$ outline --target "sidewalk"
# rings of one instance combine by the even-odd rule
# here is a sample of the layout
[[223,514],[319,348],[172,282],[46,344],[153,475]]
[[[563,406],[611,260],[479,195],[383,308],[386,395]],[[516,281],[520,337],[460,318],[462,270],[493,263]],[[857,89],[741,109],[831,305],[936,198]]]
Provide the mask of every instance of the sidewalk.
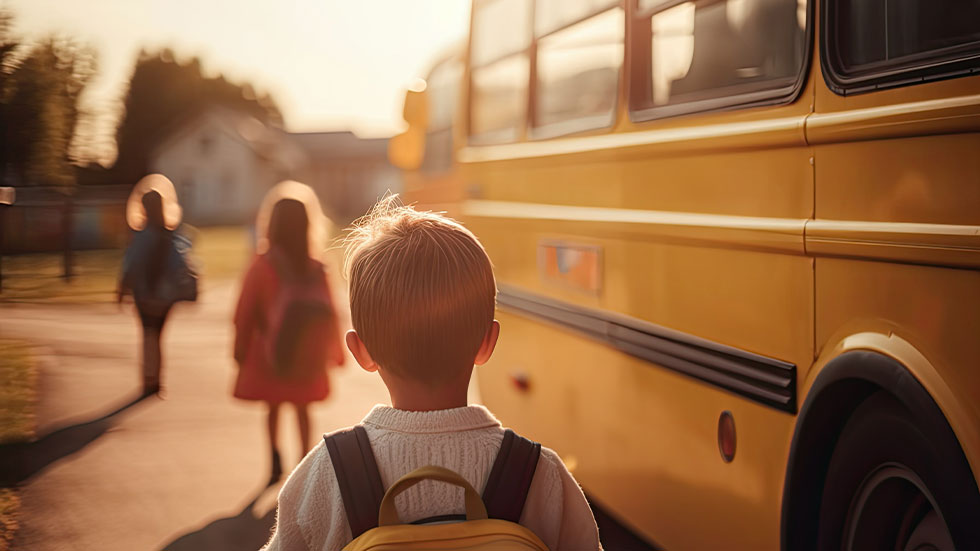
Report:
[[[31,340],[47,350],[41,359],[40,403],[38,407],[40,446],[31,449],[34,460],[20,485],[23,503],[21,528],[14,543],[14,550],[100,549],[125,551],[168,549],[191,550],[254,549],[263,544],[273,523],[276,488],[263,489],[269,467],[264,432],[263,406],[235,400],[229,394],[236,370],[230,356],[232,334],[231,317],[237,286],[225,285],[206,290],[200,304],[178,307],[169,320],[164,339],[166,401],[153,397],[131,404],[139,392],[137,320],[129,305],[121,312],[113,305],[71,306],[1,306],[0,335]],[[372,404],[388,400],[380,380],[348,363],[347,368],[334,371],[332,398],[312,409],[314,434],[359,422]],[[284,459],[289,469],[299,460],[293,417],[287,410],[282,427]]]

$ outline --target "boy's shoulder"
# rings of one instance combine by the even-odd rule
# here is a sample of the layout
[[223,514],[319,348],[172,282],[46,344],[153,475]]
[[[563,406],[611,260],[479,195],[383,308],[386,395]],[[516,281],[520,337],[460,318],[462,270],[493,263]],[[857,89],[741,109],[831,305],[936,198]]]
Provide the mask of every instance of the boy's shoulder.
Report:
[[[334,430],[323,435],[318,442],[297,467],[292,476],[323,478],[329,476],[332,480],[336,477],[332,459],[328,448],[325,444],[326,440],[338,434],[352,431],[356,426],[364,429],[369,439],[373,453],[386,446],[385,430],[370,423],[361,422],[355,425]],[[535,477],[552,481],[561,478],[563,474],[570,474],[569,470],[559,454],[552,449],[542,445]],[[485,432],[481,431],[488,442],[492,442],[498,449],[503,440],[507,428],[499,425],[494,427],[486,427]],[[427,435],[421,433],[418,438],[428,440]]]
[[[325,444],[325,440],[335,435],[353,430],[356,426],[364,428],[370,439],[372,446],[383,446],[385,441],[376,437],[386,431],[369,423],[362,422],[355,425],[334,430],[323,434],[318,443],[309,453],[307,457],[319,463],[326,462],[331,463],[329,451]],[[566,465],[558,453],[542,444],[540,457],[548,468],[560,467],[564,470]],[[487,435],[495,440],[497,445],[501,443],[508,428],[501,426],[486,427]],[[428,435],[420,434],[419,439],[423,438]],[[519,435],[518,431],[513,431]],[[539,467],[543,466],[539,462]]]
[[[538,462],[527,497],[521,523],[530,528],[550,545],[555,546],[567,537],[585,544],[582,548],[599,548],[594,520],[586,500],[578,484],[559,455],[552,449],[542,446]],[[322,438],[304,458],[288,478],[280,493],[280,523],[284,514],[291,516],[302,531],[305,541],[312,542],[338,543],[338,548],[351,538],[340,490],[329,449]],[[366,423],[361,423],[368,435],[382,438],[372,438],[372,446],[384,446],[383,430]],[[498,449],[506,429],[502,427],[488,427],[488,436],[494,440]],[[325,434],[326,437],[354,428],[348,427]]]

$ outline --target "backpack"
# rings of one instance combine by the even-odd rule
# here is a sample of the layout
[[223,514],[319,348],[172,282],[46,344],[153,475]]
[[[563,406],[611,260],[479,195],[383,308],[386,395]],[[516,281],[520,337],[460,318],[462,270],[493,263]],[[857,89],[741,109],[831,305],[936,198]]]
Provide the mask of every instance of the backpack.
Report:
[[277,377],[286,380],[302,380],[327,364],[328,360],[335,359],[337,345],[334,325],[334,312],[327,287],[318,273],[310,273],[299,276],[290,275],[279,269],[273,261],[280,283],[278,291],[266,320],[266,356]]
[[[451,550],[548,551],[544,543],[531,531],[518,523],[523,509],[540,454],[540,445],[517,435],[508,428],[494,463],[482,496],[460,475],[448,469],[432,465],[421,467],[403,476],[385,492],[367,434],[362,425],[324,437],[339,485],[353,539],[343,551],[388,551],[430,549]],[[393,499],[404,490],[423,480],[436,480],[463,487],[466,506],[466,517],[447,515],[405,524],[400,522]]]
[[173,232],[165,268],[165,275],[158,284],[158,295],[164,300],[174,302],[181,301],[196,302],[198,295],[198,275],[196,267],[190,257],[191,241],[185,235]]
[[[198,280],[197,270],[190,256],[191,244],[190,239],[177,231],[161,233],[143,229],[135,234],[124,255],[122,271],[122,286],[132,290],[134,297],[140,304],[142,309],[154,313],[165,313],[176,301],[196,301],[198,292],[197,284]],[[155,285],[151,285],[148,272],[148,265],[154,254],[163,254],[161,273],[157,279]],[[162,240],[163,250],[158,250],[156,240]]]

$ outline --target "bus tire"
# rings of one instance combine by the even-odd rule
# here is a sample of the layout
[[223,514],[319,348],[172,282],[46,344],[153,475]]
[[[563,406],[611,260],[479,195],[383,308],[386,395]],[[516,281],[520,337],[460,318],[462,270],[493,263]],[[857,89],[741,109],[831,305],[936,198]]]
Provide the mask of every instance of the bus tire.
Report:
[[980,512],[973,476],[959,449],[953,453],[931,438],[929,428],[920,425],[913,414],[889,393],[880,390],[867,398],[854,412],[843,429],[831,457],[821,501],[817,548],[821,550],[936,549],[940,551],[974,549],[980,547],[980,525],[976,521]]

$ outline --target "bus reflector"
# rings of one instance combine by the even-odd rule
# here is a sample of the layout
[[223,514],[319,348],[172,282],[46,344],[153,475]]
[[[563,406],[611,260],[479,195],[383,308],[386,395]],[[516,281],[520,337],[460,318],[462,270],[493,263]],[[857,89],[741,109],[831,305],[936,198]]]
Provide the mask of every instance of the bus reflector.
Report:
[[513,386],[518,390],[522,392],[528,392],[530,385],[529,379],[526,373],[520,372],[512,372],[510,375],[510,379]]
[[730,411],[723,411],[720,416],[718,424],[718,442],[719,450],[723,460],[727,463],[732,461],[734,457],[736,449],[736,436],[734,419]]

